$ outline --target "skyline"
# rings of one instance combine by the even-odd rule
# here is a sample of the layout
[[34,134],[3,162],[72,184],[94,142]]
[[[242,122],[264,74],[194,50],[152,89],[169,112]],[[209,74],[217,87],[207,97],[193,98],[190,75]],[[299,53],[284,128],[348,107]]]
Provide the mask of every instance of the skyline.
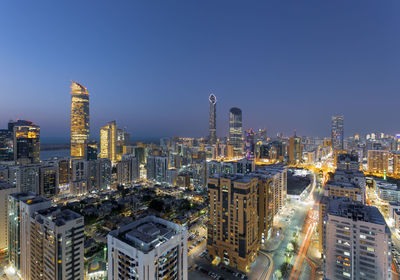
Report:
[[217,137],[228,136],[229,109],[236,106],[243,111],[243,129],[267,127],[269,137],[281,131],[286,135],[292,135],[295,129],[299,135],[330,137],[330,116],[345,115],[345,137],[357,133],[364,134],[374,131],[392,134],[400,132],[394,114],[400,101],[399,92],[400,57],[397,51],[400,41],[396,27],[400,22],[397,16],[400,4],[393,1],[378,4],[371,1],[346,3],[342,1],[320,4],[315,1],[309,1],[303,5],[296,3],[255,3],[249,7],[236,2],[218,2],[186,3],[178,1],[173,4],[159,2],[153,5],[138,3],[81,3],[78,14],[73,4],[63,2],[50,7],[42,3],[2,4],[0,23],[6,26],[13,24],[14,28],[1,30],[3,38],[8,38],[0,48],[0,83],[4,103],[0,111],[0,125],[5,128],[9,119],[27,119],[41,126],[41,138],[62,137],[68,143],[70,115],[70,80],[75,80],[87,87],[91,97],[91,137],[98,139],[101,126],[114,119],[135,138],[173,136],[204,137],[208,135],[208,97],[211,92],[217,96]]

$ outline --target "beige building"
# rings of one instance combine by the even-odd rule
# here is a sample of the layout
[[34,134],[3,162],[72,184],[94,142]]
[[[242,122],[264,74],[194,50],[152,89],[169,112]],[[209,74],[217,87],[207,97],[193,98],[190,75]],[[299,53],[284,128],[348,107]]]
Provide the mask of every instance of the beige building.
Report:
[[208,191],[210,204],[209,209],[209,215],[207,239],[207,247],[210,257],[242,271],[249,271],[251,263],[255,260],[258,250],[260,246],[258,234],[258,179],[253,177],[243,176],[211,178],[208,179]]
[[389,158],[390,154],[388,151],[380,150],[369,150],[368,153],[368,172],[383,175],[383,174],[388,172],[389,166]]

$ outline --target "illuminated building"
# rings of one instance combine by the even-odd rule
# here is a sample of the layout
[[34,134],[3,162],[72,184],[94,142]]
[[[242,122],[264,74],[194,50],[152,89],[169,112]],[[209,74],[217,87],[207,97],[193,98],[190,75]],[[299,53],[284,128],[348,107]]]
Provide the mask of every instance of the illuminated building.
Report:
[[129,185],[133,183],[139,179],[139,165],[138,158],[132,155],[123,155],[121,161],[117,163],[117,178],[118,184],[125,185]]
[[333,150],[344,150],[344,117],[342,116],[332,116],[331,127],[331,136],[332,146]]
[[234,157],[238,157],[242,156],[243,152],[242,145],[242,137],[243,133],[242,126],[242,111],[238,108],[235,107],[230,109],[229,116],[229,142],[233,147],[233,155]]
[[383,175],[387,173],[388,172],[389,164],[389,157],[390,153],[388,151],[382,150],[369,150],[368,153],[367,164],[368,162],[368,172]]
[[0,228],[3,230],[0,230],[0,252],[1,252],[5,251],[8,247],[8,235],[9,231],[8,230],[9,226],[8,215],[8,195],[19,191],[16,187],[6,182],[7,181],[0,180]]
[[242,271],[249,271],[250,266],[255,259],[260,246],[258,232],[258,179],[245,176],[226,176],[224,177],[214,177],[208,179],[209,213],[207,236],[207,247],[210,257]]
[[63,279],[84,280],[84,218],[80,215],[68,209],[63,210],[53,207],[37,211],[31,219],[30,240],[30,261],[32,264],[28,273],[28,277],[24,278],[33,280],[40,279],[46,280]]
[[127,279],[132,279],[143,280],[152,279],[156,280],[167,279],[188,280],[187,245],[188,232],[185,228],[171,222],[152,216],[147,216],[125,226],[110,232],[107,237],[108,249],[108,279],[120,280]]
[[257,130],[256,141],[257,142],[262,141],[260,142],[267,141],[267,129],[265,128],[261,129],[259,129]]
[[96,160],[98,157],[98,145],[96,141],[91,140],[91,141],[88,142],[87,147],[87,160]]
[[289,142],[289,163],[292,164],[297,164],[301,162],[302,160],[302,149],[301,138],[296,136],[296,133],[294,136],[290,137]]
[[40,127],[36,125],[29,121],[19,120],[13,124],[13,137],[14,157],[14,161],[25,163],[35,163],[40,162]]
[[58,173],[59,177],[58,182],[59,180],[59,186],[63,186],[68,184],[69,183],[71,179],[70,160],[68,159],[59,159],[57,165],[58,163]]
[[88,167],[87,176],[87,191],[90,192],[94,190],[98,191],[106,188],[111,186],[112,180],[112,165],[110,159],[98,159],[96,160],[91,160],[87,162],[87,169]]
[[346,198],[331,199],[327,208],[327,213],[324,220],[324,231],[325,235],[324,244],[324,279],[391,279],[392,270],[391,267],[392,262],[391,251],[391,232],[378,208],[370,206],[366,206],[361,203],[352,201]]
[[400,153],[398,152],[392,154],[393,156],[393,174],[396,176],[400,176]]
[[113,162],[117,161],[117,148],[116,144],[117,138],[117,130],[116,121],[111,121],[101,128],[100,133],[100,149],[101,147],[100,156],[102,158],[107,158],[111,160]]
[[121,160],[121,157],[124,153],[124,147],[127,147],[130,143],[130,134],[124,130],[122,129],[117,129],[116,140],[116,148],[117,160]]
[[44,196],[48,198],[50,198],[58,194],[59,182],[58,183],[59,177],[59,172],[58,167],[55,163],[55,165],[50,164],[48,165],[43,165],[39,167],[39,193],[37,194]]
[[337,169],[344,170],[352,170],[356,171],[360,170],[360,164],[358,160],[358,156],[354,154],[349,154],[345,153],[347,154],[339,154],[337,157],[337,165],[336,163]]
[[51,207],[51,200],[38,196],[32,192],[21,192],[8,195],[8,211],[9,217],[8,221],[9,225],[9,241],[8,249],[9,262],[16,270],[19,275],[24,279],[28,279],[30,268],[31,268],[30,253],[31,248],[30,239],[31,226],[30,219],[36,211]]
[[76,82],[72,82],[71,89],[71,157],[77,159],[85,159],[87,155],[87,142],[89,138],[90,127],[89,118],[89,94],[86,88],[80,84]]
[[216,104],[217,100],[215,95],[212,92],[209,97],[209,139],[210,143],[215,144],[216,142]]
[[15,122],[11,121],[8,124],[8,128],[6,129],[0,129],[0,161],[10,161],[14,159],[14,154],[13,131],[13,127],[14,123]]

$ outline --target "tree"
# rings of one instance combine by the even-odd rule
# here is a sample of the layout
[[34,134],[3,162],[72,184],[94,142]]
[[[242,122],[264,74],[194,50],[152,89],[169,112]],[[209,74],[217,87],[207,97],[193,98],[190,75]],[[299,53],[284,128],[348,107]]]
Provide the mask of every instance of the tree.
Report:
[[164,202],[162,200],[156,199],[154,199],[150,202],[149,207],[149,208],[153,209],[159,212],[162,212],[164,208]]

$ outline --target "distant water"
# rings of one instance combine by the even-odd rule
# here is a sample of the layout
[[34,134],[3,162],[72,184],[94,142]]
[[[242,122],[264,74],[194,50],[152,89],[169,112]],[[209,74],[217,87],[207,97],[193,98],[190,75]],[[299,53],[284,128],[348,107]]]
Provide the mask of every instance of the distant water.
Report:
[[60,158],[65,157],[69,157],[70,155],[70,149],[57,149],[53,150],[45,150],[40,152],[40,158],[41,160],[45,160],[56,157]]

